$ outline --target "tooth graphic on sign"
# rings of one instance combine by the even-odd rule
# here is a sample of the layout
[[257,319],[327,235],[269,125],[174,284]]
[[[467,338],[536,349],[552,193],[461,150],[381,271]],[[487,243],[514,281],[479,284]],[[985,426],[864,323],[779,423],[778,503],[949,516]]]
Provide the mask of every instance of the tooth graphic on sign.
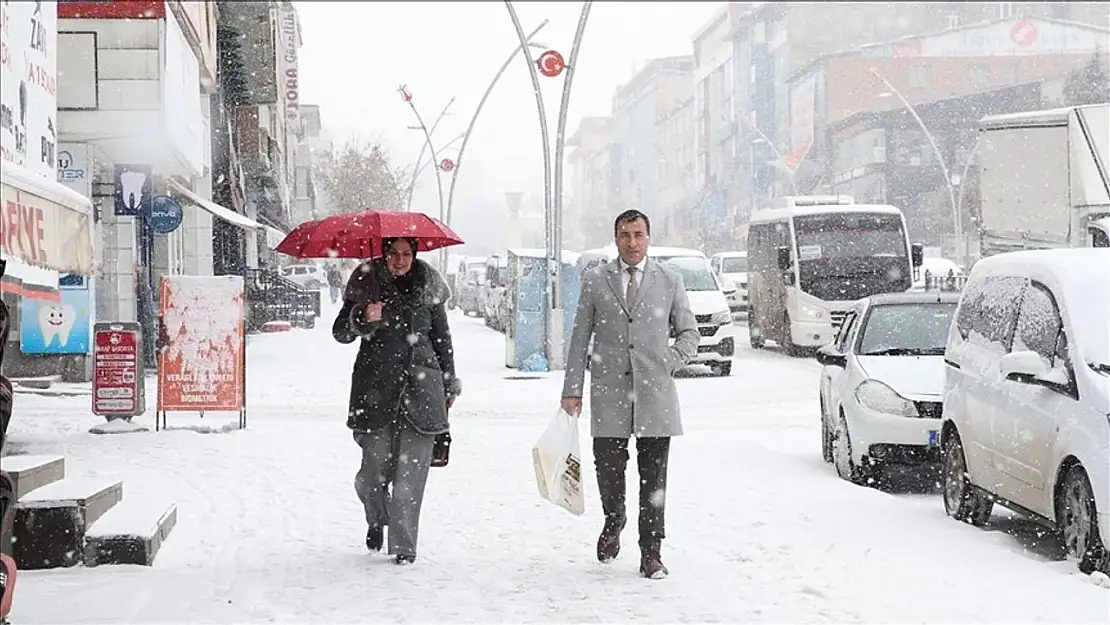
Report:
[[66,347],[76,319],[76,310],[74,306],[67,304],[60,305],[50,304],[40,306],[38,312],[39,323],[45,346],[49,347],[57,338],[58,347]]
[[138,209],[142,202],[143,194],[142,190],[147,178],[145,173],[133,171],[126,171],[120,175],[120,181],[122,188],[122,194],[125,205],[132,210]]

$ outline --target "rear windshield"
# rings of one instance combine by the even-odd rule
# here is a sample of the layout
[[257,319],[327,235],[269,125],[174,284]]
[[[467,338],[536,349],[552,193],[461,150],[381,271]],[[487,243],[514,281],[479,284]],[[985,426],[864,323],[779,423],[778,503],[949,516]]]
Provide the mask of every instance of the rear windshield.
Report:
[[720,290],[709,264],[705,259],[696,257],[675,257],[664,261],[669,266],[677,271],[683,279],[685,290],[690,291],[715,291]]

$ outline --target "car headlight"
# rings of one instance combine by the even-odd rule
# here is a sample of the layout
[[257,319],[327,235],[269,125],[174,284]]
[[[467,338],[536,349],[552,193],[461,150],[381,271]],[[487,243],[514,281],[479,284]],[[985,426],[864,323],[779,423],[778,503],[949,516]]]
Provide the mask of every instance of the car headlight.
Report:
[[733,322],[731,314],[729,311],[723,311],[712,314],[711,321],[719,325],[725,325],[730,324]]
[[919,417],[918,412],[914,404],[900,395],[886,384],[873,380],[868,380],[861,383],[855,390],[855,397],[860,404],[872,410],[886,414],[905,417]]
[[822,320],[825,315],[825,311],[818,307],[803,303],[799,304],[799,311],[800,315],[803,319],[816,320]]

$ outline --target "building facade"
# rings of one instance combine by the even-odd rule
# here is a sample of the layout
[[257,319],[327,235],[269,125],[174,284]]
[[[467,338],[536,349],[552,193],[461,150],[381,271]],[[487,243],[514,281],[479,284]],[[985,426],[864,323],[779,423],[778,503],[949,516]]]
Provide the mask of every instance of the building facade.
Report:
[[571,174],[570,197],[564,204],[567,209],[564,214],[563,244],[566,249],[580,250],[597,248],[608,243],[612,238],[610,213],[612,214],[611,171],[608,153],[613,148],[614,132],[614,120],[610,117],[585,117],[581,121],[578,128],[566,143],[571,149],[568,158]]
[[[68,341],[33,339],[35,310],[23,291],[43,292],[42,301],[80,315],[73,327],[85,328],[95,321],[139,321],[148,337],[155,335],[159,279],[165,274],[238,273],[261,262],[287,229],[296,161],[286,156],[299,141],[296,51],[300,44],[299,26],[291,2],[231,3],[168,0],[3,3],[5,50],[25,40],[46,48],[31,80],[4,75],[4,106],[17,101],[30,114],[25,125],[19,111],[4,111],[4,118],[21,120],[3,135],[5,175],[30,166],[25,156],[30,127],[37,145],[38,176],[62,183],[52,196],[87,206],[85,221],[58,211],[42,213],[65,227],[43,229],[49,234],[73,232],[67,245],[46,241],[74,258],[36,259],[5,243],[3,257],[13,259],[3,293],[17,315],[6,367],[12,376],[57,374],[80,378],[88,376],[88,339]],[[278,154],[278,167],[245,167],[261,145]],[[251,80],[262,74],[268,68],[271,90],[258,89],[267,102],[250,102]],[[35,38],[8,25],[23,24],[23,8],[35,21]],[[239,11],[245,3],[256,10],[247,29]],[[255,133],[241,132],[240,117],[256,120]],[[145,341],[147,363],[153,365],[153,341]],[[88,242],[78,244],[83,227]],[[19,58],[34,58],[28,49]],[[49,266],[72,272],[59,274]]]
[[[810,129],[793,129],[794,134],[804,131],[814,134],[813,171],[832,191],[848,194],[860,200],[893,203],[905,211],[912,236],[954,255],[957,243],[965,253],[971,252],[978,198],[974,164],[977,121],[984,116],[1079,104],[1067,100],[1062,88],[1069,74],[1087,65],[1110,37],[1109,29],[1050,19],[1015,18],[969,25],[891,43],[865,46],[855,52],[825,57],[800,70],[790,85],[815,95],[812,115],[794,118],[796,124],[804,118]],[[965,239],[958,244],[954,239],[957,206]],[[921,125],[911,116],[907,103],[922,121]]]
[[703,220],[698,208],[705,194],[699,183],[697,145],[690,139],[696,135],[699,123],[696,113],[695,97],[690,97],[676,104],[657,119],[655,132],[660,152],[667,156],[657,161],[660,204],[661,211],[654,224],[653,240],[660,245],[699,247],[701,243],[699,224]]
[[613,100],[613,144],[620,158],[610,158],[616,201],[610,208],[613,216],[629,208],[636,208],[651,216],[659,216],[662,205],[660,198],[659,161],[671,156],[662,151],[656,135],[656,122],[679,103],[692,98],[694,88],[693,77],[695,62],[692,55],[652,59],[627,83],[618,89]]

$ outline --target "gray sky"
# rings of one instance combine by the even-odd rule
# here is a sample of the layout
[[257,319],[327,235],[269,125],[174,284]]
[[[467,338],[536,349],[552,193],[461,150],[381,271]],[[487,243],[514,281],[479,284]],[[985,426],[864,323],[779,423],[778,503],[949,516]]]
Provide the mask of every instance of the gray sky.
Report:
[[[411,166],[422,143],[420,132],[405,129],[415,121],[395,89],[406,83],[428,125],[452,96],[458,97],[434,137],[441,145],[464,131],[477,102],[499,66],[519,42],[503,1],[444,3],[416,2],[297,2],[305,41],[299,57],[301,102],[320,104],[325,128],[337,139],[353,134],[382,139],[399,162]],[[630,78],[641,62],[653,57],[692,53],[692,36],[723,3],[681,2],[596,2],[593,7],[582,47],[572,95],[567,127],[568,137],[582,116],[610,114],[613,91]],[[460,170],[457,194],[464,199],[488,198],[499,201],[505,191],[542,192],[542,156],[535,100],[525,63],[519,57],[503,77],[485,107],[467,149],[467,167]],[[576,2],[519,2],[515,5],[526,33],[546,18],[551,21],[535,39],[569,55],[581,4]],[[553,143],[563,78],[542,78]],[[434,214],[438,209],[432,168],[422,176],[414,207]]]

